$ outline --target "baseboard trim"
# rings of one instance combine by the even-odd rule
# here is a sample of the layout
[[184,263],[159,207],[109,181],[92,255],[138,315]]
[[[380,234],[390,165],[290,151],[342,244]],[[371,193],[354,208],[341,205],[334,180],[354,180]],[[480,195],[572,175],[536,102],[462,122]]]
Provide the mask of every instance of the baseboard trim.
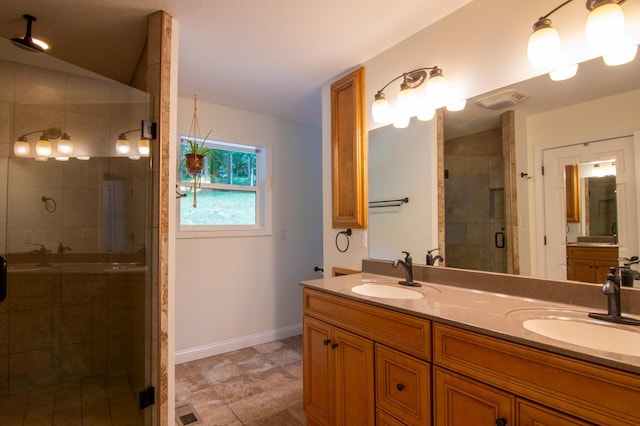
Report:
[[247,336],[231,339],[210,344],[178,351],[175,352],[175,365],[180,364],[212,356],[257,345],[302,334],[302,324],[298,324],[279,329],[271,330]]

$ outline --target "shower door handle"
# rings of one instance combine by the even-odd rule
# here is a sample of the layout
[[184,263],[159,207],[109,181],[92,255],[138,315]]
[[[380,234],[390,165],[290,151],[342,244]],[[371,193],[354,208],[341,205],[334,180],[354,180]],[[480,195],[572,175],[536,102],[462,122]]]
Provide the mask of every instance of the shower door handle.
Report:
[[0,256],[0,302],[5,301],[7,294],[7,263],[4,257]]

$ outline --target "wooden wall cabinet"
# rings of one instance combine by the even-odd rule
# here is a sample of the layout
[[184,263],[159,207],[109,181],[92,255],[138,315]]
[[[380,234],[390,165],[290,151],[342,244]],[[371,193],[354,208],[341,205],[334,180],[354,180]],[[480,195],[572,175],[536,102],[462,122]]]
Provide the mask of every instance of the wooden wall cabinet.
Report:
[[364,67],[362,67],[345,76],[331,85],[331,139],[332,183],[332,225],[334,229],[345,228],[367,228],[367,212],[366,208],[367,190],[367,167],[366,163],[367,151],[366,122],[365,118]]
[[595,247],[573,246],[567,246],[567,279],[576,281],[605,284],[606,280],[606,276],[609,271],[610,267],[618,267],[618,247]]

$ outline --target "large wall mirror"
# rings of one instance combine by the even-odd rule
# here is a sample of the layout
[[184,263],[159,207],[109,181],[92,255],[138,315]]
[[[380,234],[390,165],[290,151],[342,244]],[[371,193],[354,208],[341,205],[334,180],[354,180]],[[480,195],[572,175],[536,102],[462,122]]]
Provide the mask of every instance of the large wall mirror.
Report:
[[[446,257],[446,266],[501,272],[510,272],[503,267],[504,260],[492,252],[500,250],[509,233],[517,231],[504,222],[504,203],[518,199],[520,208],[524,205],[528,213],[518,212],[518,218],[525,214],[542,216],[530,218],[529,223],[544,223],[543,212],[530,194],[517,194],[515,186],[511,189],[505,188],[504,174],[495,172],[502,169],[500,149],[504,147],[501,142],[502,116],[506,111],[514,111],[516,128],[514,146],[516,151],[524,152],[531,159],[535,154],[525,139],[529,136],[527,128],[528,117],[574,108],[591,101],[616,95],[631,93],[640,89],[640,59],[618,67],[606,67],[599,58],[581,64],[577,75],[572,79],[564,81],[552,81],[545,75],[495,90],[470,99],[464,111],[444,114],[444,150],[445,170],[471,164],[478,167],[486,165],[487,175],[482,179],[483,189],[477,192],[479,178],[468,178],[462,185],[457,198],[449,198],[438,214],[444,215],[458,203],[466,205],[466,212],[472,214],[480,210],[487,214],[486,220],[464,219],[468,225],[465,234],[448,219],[445,223]],[[386,248],[404,246],[401,238],[409,232],[420,233],[424,225],[419,219],[414,221],[396,221],[393,226],[403,231],[395,233],[400,240],[390,243],[388,225],[385,239],[377,239],[376,220],[370,222],[370,257],[390,259],[398,257]],[[392,138],[395,147],[402,147],[407,137],[422,140],[429,144],[433,135],[423,123],[413,120],[408,129],[387,128],[371,130],[368,143],[373,146],[381,137]],[[566,220],[566,197],[564,193],[564,167],[562,173],[562,218],[556,244],[563,268],[551,275],[546,268],[538,267],[533,275],[554,278],[566,279],[566,246],[569,236],[566,231],[571,222]],[[399,148],[385,153],[385,160],[378,159],[375,151],[369,152],[369,162],[373,165],[390,161],[393,155],[412,163],[409,167],[417,167],[415,162],[427,167],[433,164],[430,158],[407,154],[405,150]],[[623,234],[628,239],[624,255],[637,255],[638,239],[637,224],[624,224],[619,220],[615,225],[617,235]],[[539,173],[520,164],[513,174],[520,184],[527,185],[531,193],[537,190],[531,176]],[[476,261],[471,265],[462,265],[454,261],[456,252],[448,244],[453,243],[460,245],[461,239],[469,243],[465,256]],[[402,182],[405,193],[435,188],[434,182],[411,179]],[[530,263],[540,262],[539,258],[546,256],[550,260],[556,255],[546,254],[532,244],[529,251],[519,255],[531,257]],[[584,139],[583,134],[573,140],[565,136],[568,145],[585,143],[603,138],[603,133],[595,129],[592,138]],[[447,163],[447,152],[470,153],[480,156],[467,161],[458,157]],[[475,140],[484,140],[484,152],[478,153],[479,144],[463,147],[463,141],[471,136]],[[426,242],[414,258],[415,262],[424,263],[424,257],[431,244]],[[627,134],[631,148],[628,166],[635,165],[635,160],[633,135]],[[616,202],[607,208],[620,214],[620,203],[625,203],[618,194]],[[451,189],[453,181],[445,179],[445,192]],[[452,148],[452,140],[457,141],[457,148]],[[538,229],[534,239],[545,230]],[[608,132],[612,127],[602,123]],[[474,196],[481,199],[474,205]],[[521,273],[530,275],[529,268]],[[583,186],[577,185],[578,190],[583,192]],[[474,253],[486,254],[485,258]],[[583,214],[592,215],[586,209]],[[576,164],[589,161],[575,161]],[[525,242],[531,239],[525,235]],[[588,123],[592,127],[598,123]],[[614,146],[619,142],[614,138]]]

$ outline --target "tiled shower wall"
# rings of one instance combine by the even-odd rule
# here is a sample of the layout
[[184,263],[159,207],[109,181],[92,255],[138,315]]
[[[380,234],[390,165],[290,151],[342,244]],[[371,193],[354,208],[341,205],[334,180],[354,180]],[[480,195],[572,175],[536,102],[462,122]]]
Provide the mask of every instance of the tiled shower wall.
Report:
[[495,234],[505,231],[505,217],[504,164],[502,150],[502,132],[500,128],[444,141],[445,184],[446,264],[451,267],[496,272],[506,272],[506,249],[495,247],[504,241],[501,234]]

